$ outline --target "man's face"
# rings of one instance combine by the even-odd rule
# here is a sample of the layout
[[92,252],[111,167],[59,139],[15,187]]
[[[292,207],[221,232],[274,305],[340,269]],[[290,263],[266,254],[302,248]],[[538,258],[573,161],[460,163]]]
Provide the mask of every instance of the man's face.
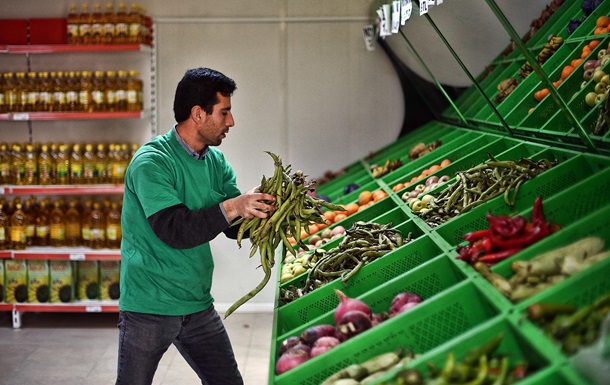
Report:
[[203,111],[203,121],[198,133],[203,143],[210,146],[219,146],[231,127],[235,125],[231,111],[231,98],[218,93],[219,103],[214,105],[212,113],[208,115]]

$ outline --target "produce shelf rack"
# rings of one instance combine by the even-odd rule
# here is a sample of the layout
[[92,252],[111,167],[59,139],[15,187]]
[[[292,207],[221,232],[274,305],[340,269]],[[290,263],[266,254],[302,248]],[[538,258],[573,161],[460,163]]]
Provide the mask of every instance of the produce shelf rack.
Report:
[[[277,286],[268,384],[319,385],[329,376],[348,366],[400,348],[409,349],[421,355],[404,366],[390,371],[370,384],[379,384],[391,379],[400,368],[415,368],[427,374],[429,362],[441,368],[450,352],[458,359],[471,349],[502,333],[503,338],[497,352],[511,356],[511,364],[527,360],[531,373],[518,384],[584,385],[589,383],[571,363],[569,356],[535,324],[525,319],[527,306],[542,301],[558,301],[583,307],[610,291],[610,260],[606,259],[520,302],[513,303],[468,264],[457,259],[457,246],[464,245],[463,234],[489,227],[486,214],[522,215],[530,220],[534,200],[541,196],[546,220],[559,226],[556,232],[490,268],[493,272],[505,278],[512,276],[511,263],[517,260],[529,260],[540,254],[571,243],[587,236],[598,236],[606,241],[605,251],[610,245],[610,132],[598,137],[590,133],[597,119],[597,109],[585,106],[584,95],[595,86],[590,82],[582,86],[583,61],[556,89],[563,101],[586,131],[586,137],[579,134],[555,99],[550,96],[537,103],[532,94],[560,77],[562,68],[581,55],[582,48],[595,39],[602,41],[590,55],[595,55],[610,43],[608,34],[592,35],[596,19],[601,15],[610,15],[610,2],[603,2],[570,36],[566,30],[570,20],[584,18],[581,2],[566,1],[524,45],[534,57],[541,51],[550,33],[562,37],[565,42],[541,68],[548,79],[543,79],[534,71],[496,108],[511,129],[509,134],[477,88],[472,86],[454,101],[467,124],[460,124],[459,113],[452,107],[443,112],[440,119],[428,123],[346,167],[343,174],[318,187],[317,192],[328,196],[333,203],[347,204],[357,202],[360,192],[381,189],[390,196],[330,227],[341,225],[348,229],[358,220],[384,223],[391,222],[403,233],[413,232],[411,241],[367,265],[345,284],[339,278],[286,304],[280,296],[281,288],[304,283],[307,273]],[[433,196],[455,181],[456,173],[488,161],[490,153],[497,160],[544,159],[557,162],[553,167],[521,185],[511,208],[500,195],[433,228],[401,198],[414,188],[414,183],[394,192],[396,185],[410,180],[432,165],[449,158],[452,164],[429,175],[450,175],[450,181],[429,191]],[[300,334],[309,327],[324,324],[334,325],[333,314],[338,302],[335,289],[367,303],[374,312],[386,311],[393,296],[402,291],[417,291],[424,300],[413,309],[389,319],[280,375],[274,373],[282,341]],[[527,59],[518,46],[509,55],[499,54],[476,79],[487,98],[494,99],[499,81],[516,75]],[[441,140],[441,146],[414,161],[409,158],[409,151],[417,142],[427,144]],[[372,167],[400,158],[404,165],[377,179],[372,173]],[[347,194],[345,188],[353,182],[360,186]],[[339,244],[340,238],[324,246],[327,250]],[[588,137],[595,147],[587,146]]]

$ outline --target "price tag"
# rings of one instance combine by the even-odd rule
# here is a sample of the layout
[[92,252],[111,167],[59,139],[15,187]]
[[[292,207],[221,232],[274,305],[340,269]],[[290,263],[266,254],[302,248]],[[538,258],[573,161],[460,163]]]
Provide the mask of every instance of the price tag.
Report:
[[410,19],[412,11],[412,4],[411,0],[402,0],[401,9],[401,25],[405,25],[407,20]]
[[400,0],[396,0],[392,2],[391,28],[391,32],[393,33],[397,33],[399,32],[400,24]]
[[69,255],[69,259],[72,261],[83,261],[87,258],[86,257],[84,253],[72,253]]
[[85,309],[86,312],[102,312],[102,307],[98,305],[88,305],[90,306],[86,306]]
[[21,113],[13,113],[11,116],[12,120],[19,121],[29,120],[29,113],[23,112]]
[[436,0],[436,5],[438,5],[443,4],[443,0]]
[[420,13],[420,17],[428,12],[428,0],[420,0],[420,6],[419,4]]
[[4,187],[0,187],[0,194],[4,195],[5,194],[5,190]]
[[374,40],[375,31],[373,25],[368,25],[364,27],[363,28],[363,35],[365,44],[367,51],[371,51],[375,50],[375,48],[373,44]]

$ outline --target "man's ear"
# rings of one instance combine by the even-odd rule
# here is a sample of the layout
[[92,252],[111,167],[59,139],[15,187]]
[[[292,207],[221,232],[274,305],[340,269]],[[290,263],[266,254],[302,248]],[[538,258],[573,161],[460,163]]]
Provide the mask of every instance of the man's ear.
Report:
[[191,108],[191,113],[190,118],[196,122],[199,123],[206,117],[205,111],[198,105],[196,105]]

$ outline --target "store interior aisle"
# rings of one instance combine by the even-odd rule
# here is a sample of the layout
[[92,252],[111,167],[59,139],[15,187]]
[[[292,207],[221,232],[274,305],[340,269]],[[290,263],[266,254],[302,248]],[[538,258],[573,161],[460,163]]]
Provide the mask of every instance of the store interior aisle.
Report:
[[[25,384],[29,385],[50,384],[75,385],[113,385],[115,378],[118,337],[116,326],[117,313],[86,314],[80,313],[25,313],[22,317],[22,328],[18,330],[12,328],[10,313],[3,311],[0,315],[0,385]],[[273,313],[234,313],[224,321],[233,345],[236,357],[246,385],[263,385],[267,383],[269,362],[269,354],[273,320]],[[181,385],[200,384],[198,378],[173,346],[164,355],[155,376],[153,385]]]

